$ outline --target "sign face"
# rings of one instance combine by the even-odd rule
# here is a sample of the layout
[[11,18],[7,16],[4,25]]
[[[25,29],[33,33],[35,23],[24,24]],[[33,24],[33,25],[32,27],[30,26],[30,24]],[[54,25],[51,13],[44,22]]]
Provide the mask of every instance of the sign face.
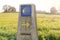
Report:
[[21,16],[31,16],[32,10],[32,9],[31,5],[22,5],[21,8]]

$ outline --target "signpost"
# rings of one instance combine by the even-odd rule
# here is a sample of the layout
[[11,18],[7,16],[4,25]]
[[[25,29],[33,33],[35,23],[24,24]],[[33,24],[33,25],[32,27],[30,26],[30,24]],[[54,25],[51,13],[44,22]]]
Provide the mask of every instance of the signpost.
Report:
[[38,40],[37,30],[36,21],[36,14],[34,13],[36,13],[35,9],[35,5],[22,5],[21,4],[20,9],[19,17],[18,26],[17,39],[18,40]]

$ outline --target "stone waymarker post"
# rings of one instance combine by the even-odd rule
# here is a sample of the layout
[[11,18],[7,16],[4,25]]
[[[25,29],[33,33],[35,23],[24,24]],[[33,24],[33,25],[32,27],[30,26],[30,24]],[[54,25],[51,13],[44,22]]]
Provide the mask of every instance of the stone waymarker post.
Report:
[[19,17],[18,26],[17,39],[18,40],[38,40],[37,30],[36,21],[36,16],[35,5],[22,5],[21,4],[20,9]]

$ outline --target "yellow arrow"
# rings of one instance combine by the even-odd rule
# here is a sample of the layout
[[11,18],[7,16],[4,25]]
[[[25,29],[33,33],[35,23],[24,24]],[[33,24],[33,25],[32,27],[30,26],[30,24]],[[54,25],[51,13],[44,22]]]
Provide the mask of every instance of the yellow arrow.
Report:
[[23,23],[22,26],[29,27],[30,24],[27,22],[25,23]]

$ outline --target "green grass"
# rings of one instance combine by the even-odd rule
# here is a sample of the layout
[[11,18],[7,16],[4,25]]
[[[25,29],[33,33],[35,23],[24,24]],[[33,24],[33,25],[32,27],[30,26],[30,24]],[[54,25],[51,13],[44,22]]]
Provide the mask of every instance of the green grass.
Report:
[[[52,14],[36,14],[37,26],[38,30],[38,34],[39,40],[60,40],[60,15]],[[17,29],[18,25],[17,27],[18,23],[18,18],[19,14],[17,13],[0,13],[0,40],[16,40],[16,35]]]
[[1,13],[0,16],[0,40],[13,40],[11,39],[15,40],[16,38],[17,27],[18,21],[18,14],[16,13]]

